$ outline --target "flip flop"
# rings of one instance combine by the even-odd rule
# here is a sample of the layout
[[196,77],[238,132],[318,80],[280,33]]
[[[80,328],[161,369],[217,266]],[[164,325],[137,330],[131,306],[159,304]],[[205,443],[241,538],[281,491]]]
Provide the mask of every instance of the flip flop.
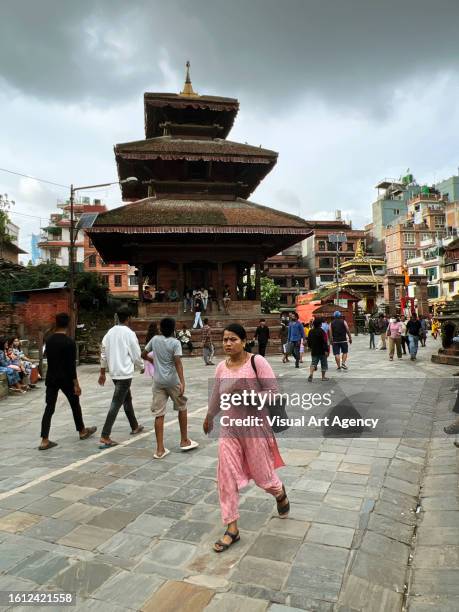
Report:
[[169,451],[166,447],[165,450],[163,454],[159,456],[156,453],[153,455],[154,459],[160,460],[167,456],[169,453],[170,455],[170,449]]
[[49,441],[47,446],[40,446],[39,445],[38,450],[43,451],[53,448],[59,445],[55,442]]
[[94,434],[97,430],[97,428],[96,426],[92,426],[92,427],[87,428],[85,433],[82,435],[80,435],[80,440],[84,440],[88,438]]
[[144,427],[143,425],[139,425],[137,429],[138,430],[132,431],[130,433],[131,437],[132,436],[140,434],[144,429]]
[[99,444],[99,449],[104,450],[118,445],[118,443],[112,440],[108,443],[103,443]]
[[181,451],[187,452],[188,451],[198,447],[199,445],[199,443],[190,439],[190,444],[184,447],[180,446]]

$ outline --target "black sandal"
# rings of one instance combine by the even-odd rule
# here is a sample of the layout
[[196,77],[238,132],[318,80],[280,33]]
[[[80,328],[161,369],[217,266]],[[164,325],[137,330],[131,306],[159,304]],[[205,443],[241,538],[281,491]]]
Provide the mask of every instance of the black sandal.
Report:
[[[214,545],[214,551],[218,553],[225,551],[231,546],[235,543],[240,540],[239,530],[235,533],[234,534],[226,530],[223,536],[227,535],[231,538],[232,542],[228,544],[220,540],[216,541]],[[217,549],[216,550],[215,545],[222,547],[220,548],[222,549]]]
[[280,518],[283,518],[281,519],[287,518],[290,510],[290,504],[287,500],[287,504],[279,505],[287,499],[288,500],[286,492],[284,485],[282,487],[282,495],[280,498],[276,498],[277,508],[278,513]]

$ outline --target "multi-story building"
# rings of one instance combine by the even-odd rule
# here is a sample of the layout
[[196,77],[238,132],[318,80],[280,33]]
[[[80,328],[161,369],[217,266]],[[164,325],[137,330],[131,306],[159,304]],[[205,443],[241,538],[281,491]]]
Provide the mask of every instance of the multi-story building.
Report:
[[444,253],[442,269],[443,283],[443,297],[447,298],[451,298],[459,293],[459,238],[452,238],[444,249]]
[[84,270],[91,271],[99,273],[112,294],[122,297],[136,297],[138,293],[138,281],[134,268],[125,263],[105,263],[98,253],[89,237],[85,234],[84,239]]
[[383,254],[385,250],[385,228],[397,219],[406,215],[408,208],[408,203],[414,196],[420,192],[422,188],[416,182],[412,174],[408,174],[400,179],[384,179],[378,183],[375,187],[378,191],[377,199],[372,203],[372,226],[371,228],[373,253]]
[[413,264],[413,260],[417,263],[424,261],[424,253],[427,257],[427,261],[432,261],[432,248],[437,246],[437,241],[446,235],[445,216],[445,201],[439,192],[418,194],[410,200],[407,206],[407,214],[402,218],[395,221],[385,229],[385,246],[387,269],[388,273],[397,274],[403,273],[405,267],[418,267]]
[[302,251],[303,263],[309,268],[311,287],[316,288],[336,280],[337,252],[336,244],[329,240],[330,235],[344,233],[347,240],[339,245],[339,262],[341,263],[354,257],[358,241],[361,240],[365,249],[367,235],[365,230],[354,230],[351,225],[342,220],[338,210],[337,217],[334,221],[312,221],[308,222],[314,230],[312,235],[302,241]]
[[[80,229],[76,234],[74,259],[77,270],[93,271],[100,274],[113,294],[125,296],[135,296],[137,291],[137,283],[134,270],[125,263],[105,264],[88,238]],[[41,251],[41,260],[53,262],[66,268],[69,264],[70,232],[70,201],[65,201],[57,205],[63,212],[51,214],[48,226],[42,230],[42,235],[38,246]],[[108,209],[100,200],[96,199],[91,202],[89,198],[84,197],[77,200],[74,204],[74,210],[75,226],[83,213],[95,213],[104,212]]]
[[301,243],[299,243],[264,261],[264,270],[266,275],[273,280],[280,289],[280,306],[285,307],[295,305],[295,299],[298,294],[308,292],[310,285],[310,273],[308,269],[302,262],[302,252]]
[[17,264],[19,261],[19,255],[27,253],[18,246],[19,238],[19,226],[8,220],[6,228],[6,232],[10,239],[0,242],[0,259],[3,259],[9,262]]
[[37,265],[40,261],[42,257],[40,249],[38,245],[39,245],[41,238],[40,234],[31,234],[31,261],[33,265]]

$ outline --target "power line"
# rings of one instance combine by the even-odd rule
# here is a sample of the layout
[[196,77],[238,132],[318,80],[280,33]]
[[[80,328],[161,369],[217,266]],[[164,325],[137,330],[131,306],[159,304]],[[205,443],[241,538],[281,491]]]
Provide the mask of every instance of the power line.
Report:
[[2,168],[0,168],[0,171],[19,176],[27,178],[41,182],[68,189],[70,189],[70,186],[61,184],[47,180],[35,177],[21,173]]
[[48,219],[44,217],[34,216],[36,215],[31,215],[24,213],[18,212],[13,210],[9,210],[8,213],[8,215],[17,215],[21,216],[26,217],[37,219],[47,221]]

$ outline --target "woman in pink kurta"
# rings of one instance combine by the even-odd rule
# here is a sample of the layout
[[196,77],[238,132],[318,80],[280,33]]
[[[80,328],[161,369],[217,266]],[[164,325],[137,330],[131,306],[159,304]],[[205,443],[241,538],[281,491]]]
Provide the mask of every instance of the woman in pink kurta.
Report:
[[[223,346],[227,358],[217,366],[214,386],[207,415],[203,424],[204,432],[209,433],[213,428],[214,419],[218,416],[221,425],[219,439],[217,481],[223,524],[228,525],[223,538],[215,543],[214,550],[220,552],[227,550],[229,546],[240,539],[237,521],[239,517],[239,490],[244,487],[252,480],[261,488],[276,498],[279,516],[286,519],[289,511],[289,504],[285,489],[275,470],[284,465],[273,432],[266,419],[267,414],[266,409],[259,410],[256,403],[249,406],[236,405],[235,396],[245,390],[264,394],[278,391],[275,376],[271,367],[265,358],[259,355],[254,356],[255,372],[251,359],[252,355],[245,351],[246,333],[243,327],[237,324],[231,324],[224,329]],[[257,425],[233,424],[235,418],[257,418]],[[233,394],[233,398],[225,404],[225,409],[221,408],[222,394]]]

